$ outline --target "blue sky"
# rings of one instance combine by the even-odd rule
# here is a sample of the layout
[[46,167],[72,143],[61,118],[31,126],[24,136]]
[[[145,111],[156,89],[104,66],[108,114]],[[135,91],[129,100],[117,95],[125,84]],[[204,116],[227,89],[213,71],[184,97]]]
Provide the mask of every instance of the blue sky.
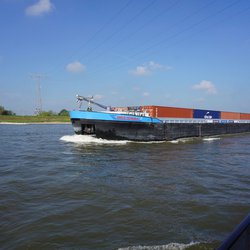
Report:
[[80,94],[86,96],[94,95],[97,102],[112,106],[149,105],[157,105],[245,112],[250,112],[250,1],[243,0],[120,0],[0,0],[0,105],[19,114],[33,114],[38,102],[37,83],[31,75],[42,74],[41,89],[43,110],[52,110],[57,112],[64,108],[69,109],[76,108],[75,95]]

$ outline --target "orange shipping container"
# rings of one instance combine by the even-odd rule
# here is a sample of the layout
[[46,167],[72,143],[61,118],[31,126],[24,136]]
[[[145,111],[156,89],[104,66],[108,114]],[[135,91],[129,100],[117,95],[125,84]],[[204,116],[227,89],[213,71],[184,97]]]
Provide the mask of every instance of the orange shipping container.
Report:
[[185,108],[168,107],[160,106],[155,106],[155,117],[159,117],[174,118],[193,118],[193,109]]
[[150,115],[148,116],[155,117],[155,106],[141,106],[141,110],[142,112],[146,112]]
[[250,120],[250,114],[244,113],[240,113],[240,119],[243,120]]
[[128,110],[128,108],[126,107],[113,107],[114,111],[119,112],[127,112]]
[[221,111],[221,119],[234,120],[239,120],[240,118],[240,113],[234,112],[225,112]]

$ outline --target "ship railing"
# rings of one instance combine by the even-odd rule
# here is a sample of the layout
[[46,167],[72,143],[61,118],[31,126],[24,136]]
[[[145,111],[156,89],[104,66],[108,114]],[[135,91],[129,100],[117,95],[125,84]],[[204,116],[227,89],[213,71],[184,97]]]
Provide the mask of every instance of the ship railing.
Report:
[[140,116],[149,117],[149,114],[147,112],[135,111],[128,111],[127,114],[129,115],[133,115]]
[[[141,116],[146,117],[150,117],[150,116],[147,112],[135,111],[112,111],[112,113],[121,114],[130,115]],[[110,111],[102,111],[105,112],[110,113]]]
[[198,119],[180,118],[161,118],[157,117],[160,119],[165,123],[191,123],[206,124],[211,123],[215,124],[218,123],[222,124],[235,123],[250,123],[250,120],[232,120],[214,119]]
[[164,118],[158,118],[162,120],[163,120],[164,123],[213,123],[213,121],[212,120],[198,119],[184,119],[178,118],[180,119],[176,118],[178,119]]

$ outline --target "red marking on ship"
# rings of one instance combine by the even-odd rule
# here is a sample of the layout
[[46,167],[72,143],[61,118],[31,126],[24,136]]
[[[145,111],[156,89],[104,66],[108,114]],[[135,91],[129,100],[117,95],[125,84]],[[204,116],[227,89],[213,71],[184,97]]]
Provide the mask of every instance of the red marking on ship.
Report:
[[121,120],[136,121],[141,120],[137,117],[124,116],[120,115],[121,116],[116,116],[117,119]]

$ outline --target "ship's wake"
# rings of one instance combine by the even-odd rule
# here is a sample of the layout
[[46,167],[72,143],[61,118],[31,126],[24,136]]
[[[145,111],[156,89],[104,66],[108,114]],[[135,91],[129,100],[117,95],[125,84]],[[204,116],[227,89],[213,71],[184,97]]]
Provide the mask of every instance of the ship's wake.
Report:
[[117,249],[119,250],[181,250],[188,249],[193,246],[201,244],[197,242],[192,242],[188,244],[174,243],[170,243],[166,245],[152,246],[134,246],[122,248]]
[[94,137],[96,136],[86,135],[65,135],[60,138],[60,140],[67,142],[79,144],[83,145],[96,144],[114,144],[123,145],[128,143],[130,141],[124,140],[110,140],[98,138]]
[[217,141],[215,140],[220,140],[220,137],[210,137],[206,138],[203,138],[203,141],[208,142]]
[[[182,138],[174,140],[168,141],[173,144],[184,143],[191,143],[189,142],[193,143],[192,142],[200,141],[200,138],[198,137],[192,137],[188,138]],[[222,139],[219,137],[206,137],[201,139],[203,140],[201,141],[206,142],[211,142],[216,141]]]
[[195,138],[179,138],[179,139],[168,141],[173,144],[183,143],[187,143],[195,141]]
[[[169,143],[173,144],[184,143],[189,143],[194,141],[198,139],[196,138],[182,138],[170,141],[139,141],[119,140],[110,140],[98,138],[96,136],[92,135],[79,135],[73,134],[75,135],[65,135],[60,138],[60,140],[81,145],[85,145],[102,144],[109,144],[124,145],[130,143],[149,144]],[[221,139],[218,137],[210,137],[201,139],[205,142],[211,142]]]

